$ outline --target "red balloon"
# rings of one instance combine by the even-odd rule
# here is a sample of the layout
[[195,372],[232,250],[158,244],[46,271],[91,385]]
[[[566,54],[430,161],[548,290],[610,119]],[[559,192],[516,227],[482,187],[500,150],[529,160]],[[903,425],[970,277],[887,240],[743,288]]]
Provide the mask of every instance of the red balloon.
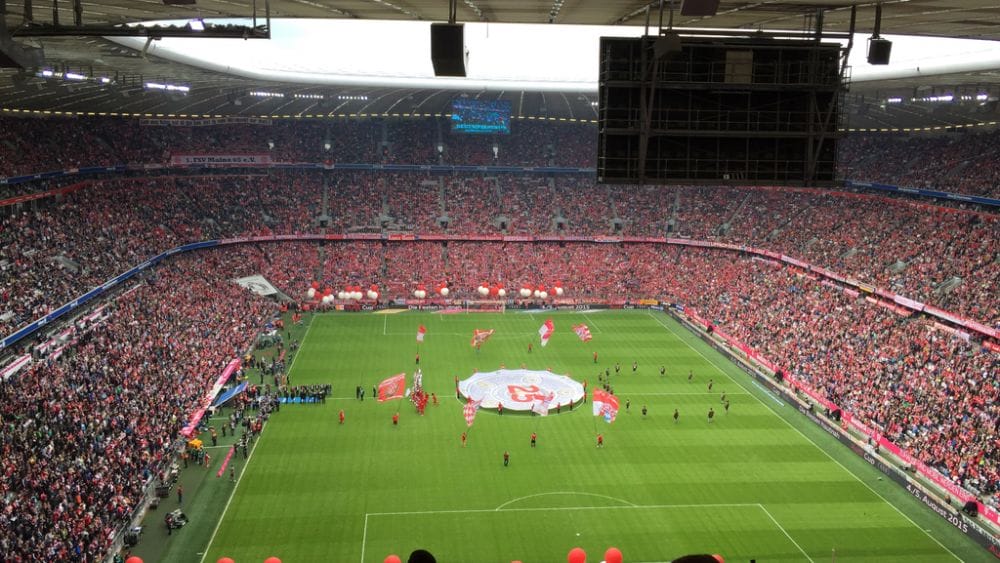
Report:
[[491,287],[489,291],[489,294],[492,296],[497,296],[499,291],[499,288],[495,287]]
[[401,563],[401,559],[398,555],[391,554],[384,559],[384,563]]
[[578,547],[573,547],[568,554],[568,563],[585,563],[586,559],[586,553],[582,548]]
[[233,559],[228,557],[222,557],[217,560],[217,563],[235,563]]
[[311,285],[312,288],[318,290],[320,285],[319,282],[315,281],[313,281]]
[[622,563],[623,559],[622,553],[619,549],[614,547],[610,547],[605,551],[604,559],[606,563]]
[[378,287],[376,284],[372,284],[369,289],[372,291],[376,292],[378,291]]
[[561,281],[557,281],[554,283],[554,287],[562,287],[562,285],[563,285]]
[[140,557],[136,556],[130,556],[126,561],[126,563],[143,563],[143,561]]
[[280,559],[277,557],[272,556],[265,559],[264,563],[282,563]]

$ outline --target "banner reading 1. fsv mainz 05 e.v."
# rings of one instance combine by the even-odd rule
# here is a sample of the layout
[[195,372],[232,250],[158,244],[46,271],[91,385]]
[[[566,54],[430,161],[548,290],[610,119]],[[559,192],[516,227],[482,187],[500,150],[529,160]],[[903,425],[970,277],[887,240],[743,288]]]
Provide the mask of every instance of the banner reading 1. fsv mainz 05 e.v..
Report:
[[232,154],[177,154],[171,156],[171,164],[176,165],[267,165],[272,163],[270,154],[244,154],[240,155]]

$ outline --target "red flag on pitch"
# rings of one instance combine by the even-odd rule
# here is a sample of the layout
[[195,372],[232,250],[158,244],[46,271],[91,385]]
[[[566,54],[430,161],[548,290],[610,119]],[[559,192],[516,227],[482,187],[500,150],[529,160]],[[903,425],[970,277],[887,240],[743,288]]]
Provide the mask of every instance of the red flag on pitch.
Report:
[[599,388],[594,390],[592,400],[593,412],[594,416],[602,416],[606,422],[610,423],[614,421],[617,415],[619,408],[619,402],[617,397]]
[[476,413],[482,401],[473,401],[469,399],[466,404],[463,408],[463,414],[467,424],[467,427],[471,427],[473,423]]
[[540,328],[538,332],[540,336],[541,340],[541,346],[546,346],[550,338],[554,331],[554,325],[552,319],[547,319]]
[[495,329],[483,330],[475,329],[473,335],[470,345],[474,347],[481,344],[486,342],[489,338],[495,331]]
[[426,333],[426,329],[424,325],[420,325],[417,330],[416,339],[417,342],[423,342]]
[[383,380],[378,387],[378,394],[377,401],[382,402],[394,399],[400,399],[404,397],[405,389],[405,373],[401,373]]
[[589,327],[585,324],[581,324],[573,326],[573,330],[582,341],[586,342],[592,339],[592,336]]

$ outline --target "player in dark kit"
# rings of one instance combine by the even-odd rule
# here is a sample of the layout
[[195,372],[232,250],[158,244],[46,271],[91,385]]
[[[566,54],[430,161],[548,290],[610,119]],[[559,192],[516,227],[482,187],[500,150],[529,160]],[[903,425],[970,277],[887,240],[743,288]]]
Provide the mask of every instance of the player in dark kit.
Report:
[[689,370],[688,380],[690,383],[693,379],[693,371],[691,370]]
[[620,373],[620,369],[621,369],[620,363],[616,362],[615,367],[615,369],[616,375]]
[[710,393],[712,389],[714,384],[713,380],[710,378],[708,385],[708,390]]
[[665,366],[661,365],[660,371],[660,375],[663,376],[665,376]]
[[646,417],[648,412],[647,407],[646,405],[643,405],[642,410],[642,414],[644,418]]
[[632,371],[634,374],[637,370],[637,363],[635,360],[632,365]]
[[679,410],[675,408],[675,410],[673,414],[673,417],[675,424],[679,421]]
[[730,404],[729,400],[726,400],[724,404],[725,414],[728,414]]
[[510,456],[509,452],[505,451],[503,455],[503,463],[505,467],[509,465],[509,462]]
[[708,412],[708,423],[712,423],[714,418],[715,412],[714,414],[714,409],[710,407],[709,411]]
[[630,399],[627,399],[626,402],[626,410],[628,414],[630,407]]

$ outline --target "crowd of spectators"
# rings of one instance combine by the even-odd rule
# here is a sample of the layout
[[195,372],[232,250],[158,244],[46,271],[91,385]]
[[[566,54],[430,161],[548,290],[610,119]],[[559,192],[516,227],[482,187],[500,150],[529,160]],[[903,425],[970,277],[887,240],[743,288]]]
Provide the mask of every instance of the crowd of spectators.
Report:
[[593,167],[596,159],[596,129],[592,125],[514,120],[509,135],[481,135],[453,132],[446,118],[344,118],[326,121],[259,120],[255,123],[202,126],[149,126],[144,121],[109,118],[66,119],[2,118],[0,124],[5,133],[5,141],[0,147],[0,176],[14,176],[89,166],[137,163],[166,163],[176,154],[266,154],[276,162],[498,165]]
[[274,172],[265,175],[203,178],[191,177],[103,181],[37,207],[20,210],[0,220],[0,283],[3,311],[0,315],[0,327],[6,334],[97,286],[125,270],[161,252],[184,243],[229,236],[277,233],[314,232],[312,226],[320,208],[320,177],[290,172]]
[[854,180],[874,182],[996,198],[1000,198],[1000,129],[981,133],[944,134],[931,136],[869,135],[851,135],[840,145],[839,152],[842,177]]
[[774,264],[728,252],[647,244],[449,242],[372,242],[246,244],[180,255],[155,268],[138,290],[119,299],[109,318],[58,359],[39,360],[0,388],[3,416],[4,473],[0,485],[13,510],[0,515],[0,549],[9,554],[43,553],[53,559],[91,561],[107,547],[110,534],[131,512],[200,394],[229,359],[239,355],[276,306],[226,281],[237,276],[261,274],[293,298],[301,299],[313,280],[336,291],[346,285],[377,284],[384,295],[407,295],[419,284],[449,283],[456,297],[471,297],[480,283],[500,283],[513,290],[524,284],[551,286],[561,280],[569,297],[660,298],[693,308],[847,410],[964,485],[975,488],[992,500],[998,480],[997,443],[990,430],[998,421],[997,355],[936,328],[930,321],[909,317],[849,296]]
[[245,349],[274,308],[267,300],[246,299],[244,290],[227,281],[234,257],[255,251],[249,247],[236,253],[205,252],[180,256],[159,267],[140,288],[118,299],[105,321],[84,331],[70,351],[56,358],[40,358],[0,386],[1,450],[0,493],[5,507],[0,513],[0,550],[5,561],[103,561],[113,536],[143,497],[143,489],[164,468],[180,430],[210,384],[229,361]]
[[[53,560],[95,561],[106,551],[111,533],[136,506],[142,489],[166,457],[186,414],[228,360],[241,354],[274,307],[226,280],[260,273],[293,299],[301,299],[313,281],[335,293],[349,285],[377,286],[383,299],[407,297],[422,283],[429,292],[446,282],[455,298],[471,298],[480,284],[547,286],[562,282],[570,297],[654,298],[688,305],[945,474],[998,500],[998,357],[917,317],[908,317],[825,286],[773,263],[725,252],[652,244],[329,241],[237,245],[173,257],[154,269],[137,290],[119,299],[108,320],[85,334],[68,355],[39,359],[0,388],[2,467],[0,493],[9,508],[0,514],[0,551],[16,562],[37,553]],[[742,244],[783,253],[1000,328],[1000,215],[850,192],[760,188],[600,186],[581,176],[451,174],[262,170],[251,173],[179,174],[92,180],[82,190],[12,208],[0,220],[0,332],[11,332],[159,252],[190,242],[251,235],[367,232],[419,234],[606,235],[677,237]],[[436,119],[193,127],[149,127],[134,121],[100,120],[39,122],[4,118],[9,134],[0,148],[0,175],[119,162],[164,162],[173,154],[270,152],[277,160],[592,166],[592,127],[516,122],[511,137],[460,135]],[[847,143],[854,173],[918,179],[936,187],[995,195],[997,133],[974,136],[884,142],[865,137]],[[913,160],[918,151],[935,153],[925,160]]]
[[666,191],[653,187],[601,186],[579,177],[499,176],[264,170],[247,175],[189,175],[93,180],[87,188],[21,208],[0,220],[0,327],[8,333],[153,255],[186,242],[236,236],[305,233],[396,232],[462,235],[485,234],[594,236],[607,235],[677,237],[742,244],[782,253],[994,326],[1000,324],[1000,305],[991,297],[1000,283],[1000,215],[931,205],[873,195],[801,189],[682,187]]

